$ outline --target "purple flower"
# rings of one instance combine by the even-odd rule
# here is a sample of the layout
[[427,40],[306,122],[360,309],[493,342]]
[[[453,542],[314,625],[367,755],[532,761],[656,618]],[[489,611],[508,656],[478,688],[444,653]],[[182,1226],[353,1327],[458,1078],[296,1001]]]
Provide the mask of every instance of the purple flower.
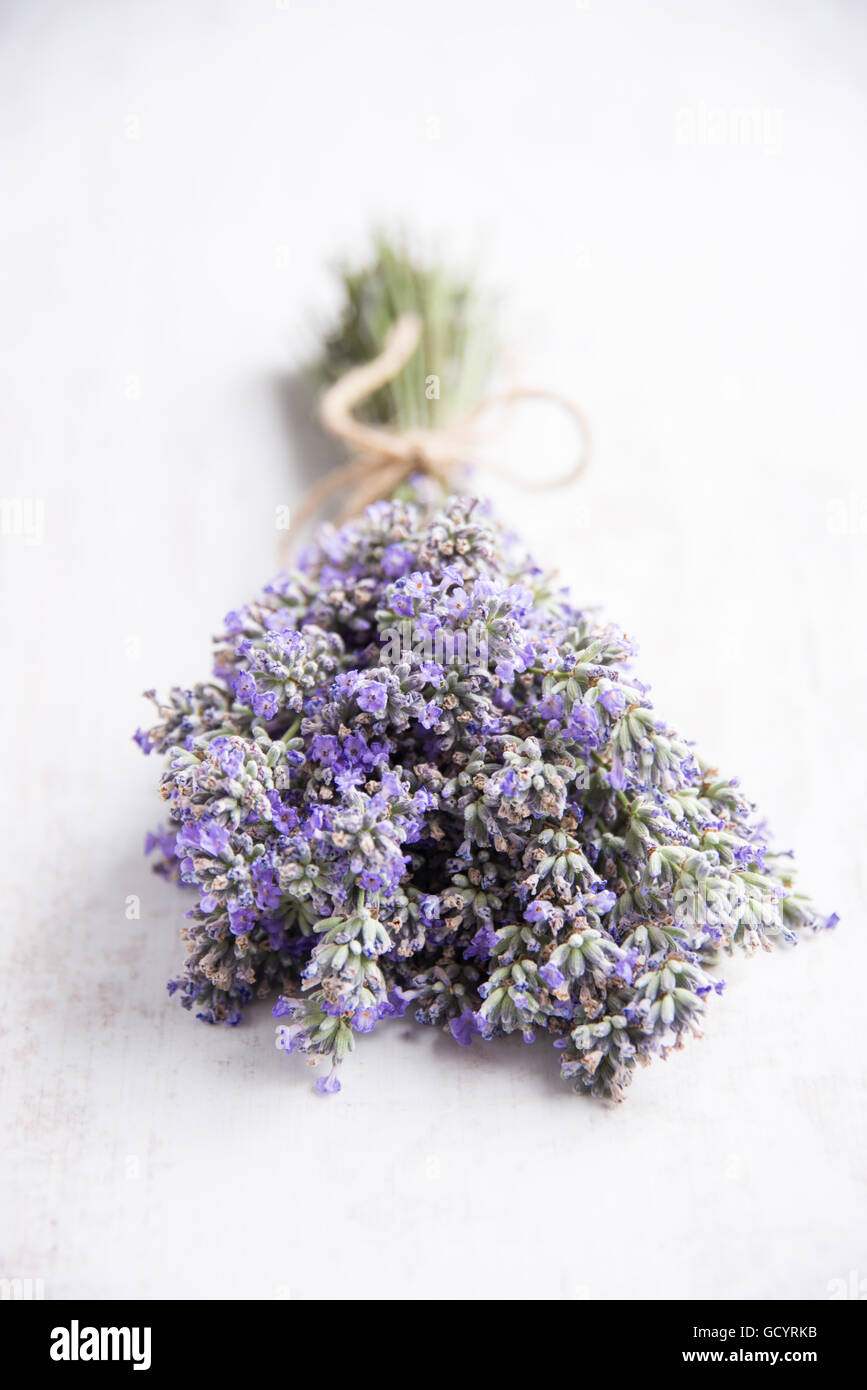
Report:
[[377,682],[371,681],[362,687],[356,694],[357,703],[362,710],[375,715],[380,715],[386,711],[388,696],[384,685]]
[[[324,997],[320,1006],[325,1014],[330,1017],[341,1017],[349,1011],[349,1002],[344,994],[340,994],[335,997]],[[315,973],[315,967],[311,965],[307,968],[311,973]]]
[[410,574],[404,581],[404,592],[416,601],[420,601],[428,597],[432,586],[429,574],[416,571]]
[[429,661],[425,661],[419,668],[419,676],[427,683],[438,686],[443,682],[445,672],[443,666],[437,662]]
[[394,593],[391,601],[391,605],[395,614],[402,617],[414,617],[415,609],[412,597],[404,591],[399,590]]
[[390,579],[396,578],[405,573],[410,567],[414,557],[412,551],[406,546],[399,544],[392,544],[386,548],[383,554],[381,563],[383,573]]
[[611,767],[608,778],[610,786],[616,790],[625,790],[627,783],[627,778],[622,759],[617,754],[612,760]]
[[417,991],[413,990],[407,991],[396,985],[388,993],[387,999],[381,1007],[382,1017],[403,1017],[410,1003],[417,998]]
[[365,782],[366,775],[363,769],[359,767],[348,767],[341,770],[335,774],[334,782],[339,792],[344,795],[353,788]]
[[[402,501],[373,503],[359,519],[324,530],[293,571],[283,571],[249,607],[233,610],[217,643],[216,679],[157,698],[154,729],[136,734],[140,747],[166,756],[162,784],[168,826],[147,838],[157,870],[190,890],[184,931],[189,959],[171,990],[196,1017],[235,1026],[247,1001],[276,985],[284,990],[275,1007],[279,1047],[332,1067],[316,1086],[325,1095],[340,1090],[336,1066],[352,1037],[411,1010],[421,1022],[448,1028],[458,1045],[518,1030],[528,1042],[543,1029],[558,1043],[563,1074],[574,1088],[618,1098],[639,1063],[683,1040],[701,1004],[721,988],[705,965],[711,943],[730,951],[736,930],[752,943],[795,938],[798,926],[830,926],[792,886],[764,828],[734,782],[706,772],[688,744],[654,716],[645,688],[630,672],[632,646],[618,629],[575,607],[568,594],[503,534],[483,505],[468,497],[434,502],[432,480],[421,477],[401,488]],[[706,883],[712,891],[699,911],[682,901],[688,883]],[[757,898],[751,919],[739,916],[746,889]]]
[[243,631],[248,620],[248,615],[246,609],[242,608],[237,610],[232,610],[225,615],[224,622],[227,635],[234,635]]
[[459,618],[463,617],[470,611],[470,598],[466,591],[462,586],[451,591],[446,598],[446,606],[450,614]]
[[333,765],[336,761],[341,751],[337,738],[333,735],[315,735],[311,742],[310,748],[311,757],[320,764]]
[[537,706],[537,712],[540,718],[547,720],[558,720],[562,718],[564,706],[562,698],[558,695],[551,695],[541,700],[540,700]]
[[548,987],[554,990],[558,990],[562,988],[566,982],[564,976],[557,967],[549,963],[541,967],[539,971],[540,976]]
[[336,1067],[325,1077],[318,1077],[315,1083],[315,1089],[319,1094],[326,1095],[339,1093],[341,1089],[341,1084],[337,1076]]
[[450,1020],[449,1029],[456,1042],[461,1046],[469,1046],[473,1035],[482,1033],[484,1025],[475,1012],[465,1010],[461,1015]]
[[430,703],[423,706],[418,716],[419,721],[425,729],[433,729],[442,716],[443,711],[442,707],[434,703]]
[[166,860],[174,860],[176,856],[176,845],[177,837],[175,833],[160,826],[154,834],[150,832],[145,836],[144,854],[149,855],[157,849]]
[[264,620],[264,626],[269,632],[280,633],[286,633],[294,629],[296,620],[294,614],[288,608],[282,608],[277,611],[268,614]]
[[271,821],[276,831],[283,835],[289,835],[298,827],[299,819],[297,810],[293,806],[285,804],[278,791],[269,791],[266,796],[271,808]]
[[611,910],[615,905],[617,901],[617,895],[612,891],[607,889],[586,897],[586,901],[590,906],[594,907],[599,914],[603,915]]
[[229,924],[231,933],[236,936],[248,934],[257,925],[257,913],[253,908],[230,905],[228,909]]
[[359,734],[350,734],[344,739],[342,750],[344,758],[351,763],[358,763],[366,766],[370,761],[370,751],[363,735]]
[[592,746],[595,738],[599,731],[599,719],[594,709],[589,705],[579,704],[574,706],[566,728],[567,735],[575,740],[581,747]]
[[250,705],[258,692],[255,682],[249,671],[243,670],[235,678],[233,684],[234,692],[240,703]]
[[254,712],[258,717],[268,720],[274,718],[278,710],[278,702],[276,694],[272,691],[257,692],[253,698],[252,705]]
[[621,958],[617,961],[613,972],[614,976],[628,984],[632,983],[636,967],[640,961],[640,953],[637,948],[632,947],[625,951]]
[[231,778],[236,778],[242,769],[244,760],[242,749],[225,738],[213,739],[211,746],[211,750],[218,755],[218,762],[223,771]]
[[230,837],[227,829],[214,820],[203,819],[197,822],[189,822],[182,827],[176,838],[176,852],[180,858],[188,849],[199,850],[218,857],[228,846]]
[[627,700],[622,690],[615,685],[602,690],[599,696],[599,702],[608,713],[614,718],[621,716],[626,708]]
[[419,899],[419,915],[424,922],[429,925],[439,920],[442,913],[442,903],[439,895],[423,894]]
[[489,960],[499,941],[496,932],[488,927],[482,926],[477,930],[469,944],[465,949],[465,955],[471,959],[475,958],[484,961]]
[[204,820],[199,823],[199,843],[201,848],[214,856],[218,856],[229,846],[229,831],[217,822],[212,820]]

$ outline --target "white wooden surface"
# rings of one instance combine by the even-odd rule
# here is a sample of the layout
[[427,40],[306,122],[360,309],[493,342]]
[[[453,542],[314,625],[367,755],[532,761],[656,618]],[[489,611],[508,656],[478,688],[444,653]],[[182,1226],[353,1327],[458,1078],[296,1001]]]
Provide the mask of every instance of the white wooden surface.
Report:
[[[43,1279],[46,1296],[417,1297],[827,1296],[830,1281],[865,1275],[864,923],[865,189],[865,10],[846,3],[504,3],[216,3],[212,0],[10,4],[0,30],[5,206],[1,496],[42,504],[0,536],[3,581],[2,1276]],[[642,640],[641,668],[667,717],[741,778],[801,860],[804,883],[843,919],[837,933],[788,953],[733,965],[702,1042],[639,1076],[627,1105],[611,1111],[570,1097],[544,1044],[458,1048],[408,1021],[363,1040],[340,1099],[316,1098],[304,1065],[276,1053],[268,1011],[235,1032],[200,1027],[165,997],[164,981],[178,966],[179,901],[140,858],[143,831],[157,820],[156,770],[127,739],[145,713],[139,690],[200,677],[221,614],[257,590],[275,564],[274,506],[295,500],[328,455],[305,420],[295,373],[335,299],[328,263],[359,247],[371,222],[401,222],[478,263],[506,295],[511,376],[572,392],[595,422],[595,466],[578,492],[543,501],[502,489],[499,506],[586,602],[599,602]],[[551,428],[549,458],[568,446]]]

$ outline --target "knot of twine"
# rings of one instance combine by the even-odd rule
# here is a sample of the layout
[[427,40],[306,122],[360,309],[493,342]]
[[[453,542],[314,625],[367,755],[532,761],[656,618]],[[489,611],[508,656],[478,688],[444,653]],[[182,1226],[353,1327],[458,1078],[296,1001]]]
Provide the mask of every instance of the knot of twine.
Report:
[[[370,361],[350,369],[321,396],[318,418],[326,431],[348,443],[354,455],[343,465],[329,472],[309,493],[292,518],[297,527],[309,520],[332,494],[354,484],[354,490],[339,518],[342,522],[376,501],[389,497],[402,482],[419,472],[435,477],[448,489],[455,469],[471,463],[530,491],[552,490],[570,485],[586,468],[590,450],[590,430],[582,413],[569,398],[545,389],[519,387],[488,397],[443,429],[414,428],[403,431],[362,422],[355,417],[353,409],[397,375],[419,345],[424,325],[420,315],[406,312],[393,324],[380,354]],[[470,428],[481,415],[498,406],[509,406],[526,399],[544,399],[567,411],[578,428],[583,444],[577,461],[564,475],[547,480],[515,475],[499,465],[472,456],[470,449]]]

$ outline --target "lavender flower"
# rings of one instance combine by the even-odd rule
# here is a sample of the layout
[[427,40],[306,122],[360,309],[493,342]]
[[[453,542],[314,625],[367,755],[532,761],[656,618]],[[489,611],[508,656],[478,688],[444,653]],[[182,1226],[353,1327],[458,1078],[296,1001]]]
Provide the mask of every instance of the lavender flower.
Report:
[[413,498],[373,504],[355,523],[325,528],[298,570],[280,573],[259,598],[230,614],[217,644],[214,679],[189,691],[174,690],[138,744],[165,757],[161,789],[171,826],[148,838],[164,872],[194,890],[183,934],[188,961],[169,989],[206,1021],[236,1024],[250,999],[276,994],[279,1048],[327,1059],[332,1070],[315,1084],[324,1094],[340,1090],[338,1071],[360,1037],[411,1008],[418,1020],[446,1028],[461,1046],[512,1031],[548,1038],[559,1051],[561,1073],[575,1090],[619,1099],[638,1064],[666,1053],[699,1028],[722,955],[795,940],[802,928],[828,925],[794,888],[791,860],[770,850],[764,829],[735,782],[721,778],[656,714],[630,666],[631,646],[617,629],[580,610],[525,556],[512,550],[482,503],[455,495],[436,510]]

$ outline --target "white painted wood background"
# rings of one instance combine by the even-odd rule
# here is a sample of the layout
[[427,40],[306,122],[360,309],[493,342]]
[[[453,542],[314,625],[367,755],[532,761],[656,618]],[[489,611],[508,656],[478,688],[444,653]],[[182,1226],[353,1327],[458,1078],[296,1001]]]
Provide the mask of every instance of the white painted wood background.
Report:
[[[865,9],[854,4],[774,0],[433,4],[129,0],[125,5],[9,0],[0,24],[3,131],[2,497],[38,506],[3,511],[3,617],[2,1277],[43,1279],[46,1297],[597,1297],[828,1296],[831,1281],[865,1277],[864,858],[865,270]],[[296,500],[330,455],[306,420],[296,373],[336,300],[328,265],[361,247],[370,223],[402,224],[466,257],[504,294],[511,377],[569,391],[584,405],[597,434],[593,468],[578,491],[550,500],[499,489],[499,506],[587,604],[599,602],[643,642],[639,672],[654,683],[658,709],[745,784],[801,859],[803,883],[843,920],[835,935],[732,967],[701,1042],[639,1076],[627,1105],[611,1110],[571,1097],[545,1044],[474,1046],[470,1054],[407,1020],[362,1041],[339,1099],[316,1098],[305,1066],[276,1052],[267,1009],[235,1032],[199,1026],[166,998],[163,981],[178,968],[181,903],[141,859],[143,832],[159,818],[156,761],[141,759],[128,734],[147,714],[138,692],[202,676],[222,613],[254,593],[275,567],[274,506]],[[544,442],[521,455],[534,470],[562,458],[569,441],[539,416]]]

